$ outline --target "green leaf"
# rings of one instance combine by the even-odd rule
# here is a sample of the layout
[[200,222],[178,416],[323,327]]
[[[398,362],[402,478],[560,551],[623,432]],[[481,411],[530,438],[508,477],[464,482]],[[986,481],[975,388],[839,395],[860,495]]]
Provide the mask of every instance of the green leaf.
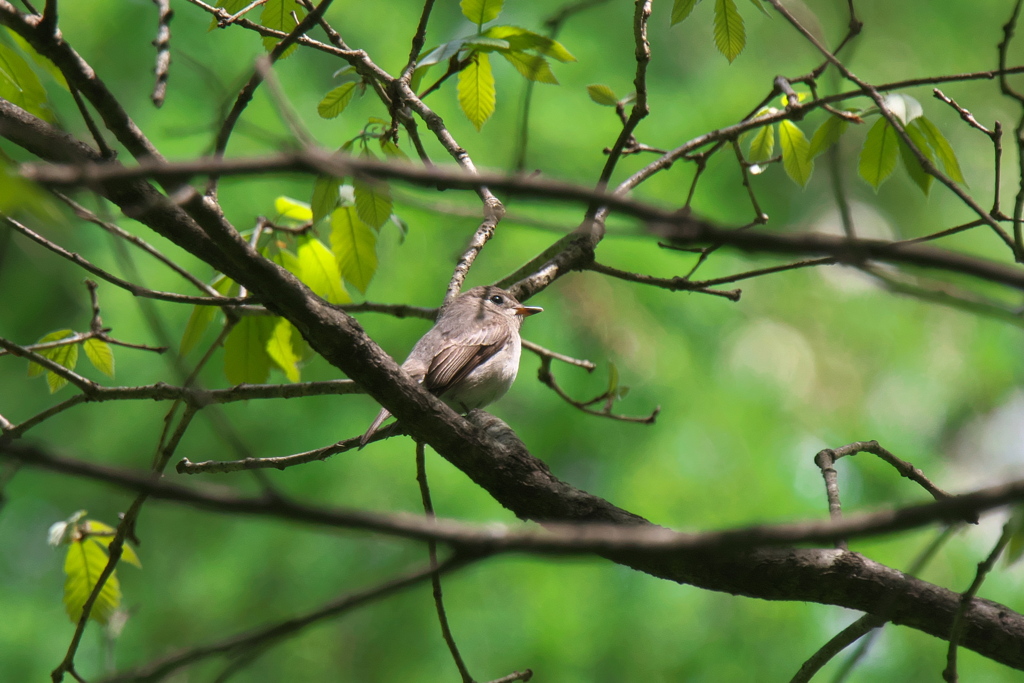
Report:
[[809,155],[809,144],[803,132],[792,122],[788,120],[782,120],[779,124],[779,142],[782,154],[784,168],[791,179],[802,187],[806,186],[813,170],[813,161]]
[[716,0],[715,5],[714,30],[714,38],[716,46],[723,55],[731,62],[738,56],[745,46],[745,33],[743,21],[733,0]]
[[919,102],[911,96],[900,93],[890,93],[884,96],[884,101],[886,106],[900,121],[904,127],[914,120],[923,115],[923,109]]
[[460,7],[464,16],[472,22],[480,26],[495,19],[500,13],[502,9],[503,0],[461,0]]
[[775,144],[774,127],[771,125],[766,125],[759,129],[751,141],[749,149],[749,161],[756,162],[766,161],[771,158],[774,153]]
[[592,101],[600,105],[615,107],[618,103],[618,98],[614,93],[610,87],[602,84],[587,85],[587,91]]
[[232,329],[224,343],[225,360],[224,365],[225,374],[229,382],[234,385],[245,383],[256,384],[267,382],[271,360],[267,352],[267,345],[275,324],[275,320],[266,316],[244,316]]
[[[250,0],[218,0],[216,7],[222,8],[230,14],[236,14],[250,4]],[[213,16],[208,30],[211,31],[218,28],[218,18]]]
[[482,53],[473,53],[470,63],[459,73],[458,82],[458,98],[460,106],[467,117],[479,132],[495,110],[495,93],[494,80],[488,56]]
[[674,25],[682,21],[688,17],[699,0],[674,0],[671,16],[670,25]]
[[34,183],[18,175],[13,163],[6,155],[0,153],[0,213],[11,215],[23,210],[30,211],[44,221],[51,223],[63,221],[62,214],[55,207],[49,195],[45,193]]
[[417,71],[438,63],[447,62],[461,50],[467,38],[463,37],[442,44],[437,47],[425,52],[419,61]]
[[96,369],[112,378],[114,377],[114,359],[112,349],[108,343],[100,339],[95,338],[91,338],[83,341],[83,348],[87,357]]
[[55,64],[48,58],[39,53],[23,38],[9,27],[7,30],[8,37],[26,54],[39,66],[47,72],[64,90],[69,91],[70,89],[63,74]]
[[[265,27],[289,33],[296,27],[296,22],[292,15],[293,11],[300,22],[306,15],[306,10],[295,0],[266,0],[260,18],[260,23]],[[278,38],[269,36],[263,38],[264,47],[269,52],[280,42]],[[280,57],[282,59],[292,54],[298,45],[293,43]]]
[[547,61],[543,56],[516,51],[501,51],[500,54],[515,67],[520,74],[529,80],[551,84],[559,84]]
[[619,383],[619,373],[616,364],[609,360],[608,371],[609,378],[608,382],[607,395],[610,396],[614,394],[618,387]]
[[761,0],[751,0],[752,4],[756,7],[766,16],[771,17],[771,15],[761,2]]
[[354,66],[351,65],[340,68],[331,76],[340,83],[357,82],[361,81],[361,77]]
[[955,153],[947,140],[936,126],[924,116],[920,116],[912,121],[907,129],[918,128],[935,152],[937,157],[941,161],[947,175],[953,180],[961,184],[966,184],[965,180]]
[[53,122],[54,118],[48,102],[46,91],[36,74],[22,56],[5,44],[0,42],[0,97],[9,101],[35,116],[49,122]]
[[[188,354],[200,341],[206,329],[218,311],[220,307],[197,305],[192,310],[181,340],[179,352],[182,357]],[[227,296],[238,292],[239,288],[235,282],[223,275],[219,275],[213,282],[212,287],[222,295]]]
[[[65,558],[64,571],[66,575],[63,600],[66,611],[72,623],[77,623],[81,618],[86,601],[96,585],[99,578],[109,559],[103,545],[94,537],[86,537],[70,544]],[[108,577],[100,591],[90,613],[90,619],[105,625],[113,613],[119,606],[121,601],[121,593],[116,571]]]
[[379,138],[379,143],[382,150],[386,157],[393,159],[400,159],[406,161],[410,160],[407,154],[393,141],[384,137]]
[[870,129],[861,152],[858,169],[861,176],[877,190],[881,184],[895,169],[898,153],[897,134],[888,121],[880,117]]
[[824,152],[833,145],[836,144],[848,126],[848,120],[835,116],[829,116],[817,129],[813,135],[810,143],[809,156],[813,158]]
[[310,235],[305,235],[299,238],[297,252],[299,271],[297,275],[311,290],[331,303],[338,304],[351,303],[351,299],[344,287],[338,265],[331,251],[318,239]]
[[194,306],[186,325],[179,347],[179,354],[183,356],[187,355],[198,343],[202,337],[205,331],[217,312],[217,307],[196,305]]
[[564,63],[578,61],[562,44],[551,38],[517,26],[506,25],[504,26],[494,26],[489,28],[480,35],[498,39],[505,40],[513,51],[534,51],[538,53]]
[[300,223],[308,223],[312,221],[314,215],[309,204],[300,201],[286,196],[280,196],[275,199],[275,208],[278,218],[294,221]]
[[[366,223],[375,229],[379,230],[391,215],[393,204],[389,185],[383,180],[357,178],[353,178],[353,189],[355,204],[359,217]],[[369,149],[364,149],[363,155],[365,158],[376,159]]]
[[352,98],[358,84],[354,82],[349,82],[338,86],[327,93],[317,106],[318,113],[322,118],[329,119],[334,118],[341,114]]
[[376,233],[361,220],[357,210],[352,207],[340,207],[331,214],[331,240],[332,251],[337,261],[342,277],[364,294],[378,266],[376,250]]
[[[911,149],[902,139],[897,136],[901,158],[904,166],[913,181],[920,187],[924,194],[928,195],[934,177],[925,170]],[[909,126],[904,129],[915,145],[930,161],[934,162],[934,155],[923,134],[916,128]]]
[[501,51],[505,51],[511,49],[510,43],[505,40],[491,37],[481,34],[477,34],[464,39],[464,47],[477,49],[484,52]]
[[294,329],[288,319],[275,317],[271,319],[276,321],[266,345],[266,352],[272,362],[284,372],[290,382],[300,382],[300,374],[297,364],[299,359],[292,344],[292,333]]
[[1018,505],[1013,510],[1010,517],[1006,523],[1006,528],[1004,533],[1008,532],[1010,536],[1006,547],[1006,551],[1004,556],[1006,565],[1010,565],[1018,561],[1024,553],[1024,506]]
[[331,213],[339,204],[339,190],[342,179],[331,176],[319,176],[315,181],[311,200],[312,216],[312,221],[315,225]]

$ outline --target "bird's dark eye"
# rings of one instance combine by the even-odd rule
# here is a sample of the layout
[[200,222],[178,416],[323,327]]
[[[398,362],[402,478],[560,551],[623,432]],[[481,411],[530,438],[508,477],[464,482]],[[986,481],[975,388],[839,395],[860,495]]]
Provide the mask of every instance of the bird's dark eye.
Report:
[[505,303],[505,299],[500,295],[492,295],[489,299],[489,301],[496,305],[501,305]]

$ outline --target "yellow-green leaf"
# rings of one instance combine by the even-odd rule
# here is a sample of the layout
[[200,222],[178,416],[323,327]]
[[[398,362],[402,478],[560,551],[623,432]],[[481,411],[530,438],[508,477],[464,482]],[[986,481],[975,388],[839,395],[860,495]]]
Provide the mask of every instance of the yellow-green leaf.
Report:
[[601,84],[587,85],[587,91],[590,98],[597,104],[605,106],[616,106],[618,102],[618,98],[609,86]]
[[517,51],[501,51],[500,54],[515,67],[518,72],[529,80],[551,84],[559,84],[548,63],[543,56]]
[[328,92],[320,102],[317,107],[318,114],[323,118],[328,119],[334,118],[341,114],[352,98],[355,92],[357,85],[354,81],[342,84]]
[[766,125],[759,129],[751,141],[749,149],[749,161],[756,162],[766,161],[771,158],[774,152],[775,142],[774,127],[771,125]]
[[[70,370],[75,370],[79,354],[77,342],[63,345],[44,349],[36,351],[41,355]],[[50,392],[54,393],[65,386],[69,382],[65,378],[51,371],[46,371],[46,379]],[[46,335],[39,340],[39,344],[62,340],[75,335],[73,331],[69,329],[55,331]],[[37,376],[45,370],[41,365],[29,362],[29,377]]]
[[898,154],[898,139],[895,131],[886,119],[879,117],[869,131],[860,155],[858,170],[860,175],[877,190],[881,184],[895,170]]
[[464,16],[478,26],[493,20],[499,15],[502,9],[503,0],[461,0],[460,7]]
[[745,46],[745,31],[743,21],[733,0],[716,0],[714,22],[714,38],[716,46],[723,55],[731,62],[738,56]]
[[280,196],[275,199],[275,210],[279,218],[295,221],[301,223],[307,223],[313,220],[313,212],[310,205],[295,199],[285,196]]
[[228,381],[234,385],[245,383],[254,384],[265,383],[268,377],[271,362],[267,352],[267,344],[275,322],[267,316],[243,316],[241,320],[233,327],[224,344],[225,361],[224,368]]
[[0,97],[9,101],[37,117],[50,122],[54,121],[45,90],[36,74],[22,56],[3,43],[0,43]]
[[[64,339],[74,335],[74,331],[70,329],[63,329],[49,333],[38,340],[37,344],[43,344]],[[34,377],[40,375],[47,370],[42,366],[29,361],[28,370],[28,377]],[[53,359],[51,353],[54,349],[42,349],[37,352],[47,358]]]
[[[114,527],[95,520],[87,520],[82,526],[85,533],[90,535],[92,539],[108,548],[108,553],[110,544],[116,531]],[[122,553],[121,560],[129,563],[139,568],[142,568],[141,561],[136,552],[128,542],[122,543]]]
[[[913,181],[918,185],[925,195],[929,193],[934,177],[925,170],[916,156],[911,149],[902,139],[897,136],[901,158],[904,166]],[[908,126],[904,129],[915,145],[925,156],[929,161],[934,162],[933,153],[924,136],[917,128]]]
[[351,299],[344,287],[337,262],[332,253],[320,240],[309,235],[300,238],[298,243],[297,254],[299,269],[299,278],[315,293],[331,303],[340,304],[351,303]]
[[100,339],[94,338],[89,338],[82,344],[87,357],[96,369],[110,377],[113,378],[114,374],[114,358],[112,350],[109,344]]
[[[296,27],[296,21],[292,14],[294,12],[300,22],[306,15],[306,10],[295,0],[266,0],[260,18],[260,23],[265,27],[288,33]],[[268,36],[263,38],[264,47],[269,53],[280,41],[275,37]],[[293,43],[280,57],[282,59],[290,55],[298,46]]]
[[[66,555],[64,569],[66,575],[63,600],[67,614],[74,624],[80,620],[86,602],[109,559],[102,545],[96,541],[95,537],[87,537],[70,544]],[[101,624],[106,624],[111,615],[121,603],[121,593],[116,571],[108,577],[100,591],[90,613],[90,618]]]
[[783,166],[789,176],[800,186],[806,186],[813,170],[813,161],[809,155],[809,143],[803,132],[792,122],[787,120],[782,120],[779,124],[779,142],[782,154]]
[[489,59],[486,54],[477,52],[473,54],[471,61],[459,74],[458,81],[458,98],[460,106],[467,117],[479,131],[494,112],[496,102],[494,80]]
[[670,25],[674,25],[682,21],[688,17],[699,0],[674,0],[671,16],[671,20]]
[[848,125],[848,121],[840,117],[834,116],[829,116],[817,129],[813,135],[810,143],[809,156],[813,158],[822,153],[837,142],[845,131]]
[[294,328],[286,318],[273,318],[277,321],[274,326],[266,345],[266,352],[273,363],[284,372],[290,382],[300,382],[300,374],[297,365],[299,359],[295,352],[292,342],[292,332]]
[[908,128],[918,128],[935,151],[937,157],[942,163],[946,174],[954,181],[962,184],[966,184],[965,180],[955,153],[947,140],[936,126],[924,116],[920,116],[912,121]]
[[349,282],[364,294],[378,266],[376,250],[376,233],[361,220],[356,210],[352,207],[340,207],[333,212],[331,218],[331,243],[333,252],[344,280]]

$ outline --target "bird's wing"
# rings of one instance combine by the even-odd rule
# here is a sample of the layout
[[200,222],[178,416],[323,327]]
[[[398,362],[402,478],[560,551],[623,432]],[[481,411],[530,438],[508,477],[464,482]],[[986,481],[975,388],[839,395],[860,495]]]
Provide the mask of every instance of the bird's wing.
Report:
[[423,381],[424,387],[437,396],[441,396],[477,368],[497,353],[508,341],[510,334],[509,326],[499,319],[481,326],[471,334],[456,339],[448,338],[432,360],[427,370]]

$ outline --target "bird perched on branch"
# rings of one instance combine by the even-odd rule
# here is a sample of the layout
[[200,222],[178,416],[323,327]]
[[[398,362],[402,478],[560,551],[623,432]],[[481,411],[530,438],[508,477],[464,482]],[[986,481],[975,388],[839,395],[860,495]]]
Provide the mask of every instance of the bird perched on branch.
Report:
[[[501,398],[509,389],[517,375],[521,351],[520,329],[525,317],[541,312],[543,308],[524,306],[505,290],[495,286],[482,286],[473,288],[455,298],[442,308],[435,324],[416,344],[402,367],[407,374],[453,409],[462,413],[485,406]],[[383,408],[360,441],[360,448],[365,445],[391,412]]]

